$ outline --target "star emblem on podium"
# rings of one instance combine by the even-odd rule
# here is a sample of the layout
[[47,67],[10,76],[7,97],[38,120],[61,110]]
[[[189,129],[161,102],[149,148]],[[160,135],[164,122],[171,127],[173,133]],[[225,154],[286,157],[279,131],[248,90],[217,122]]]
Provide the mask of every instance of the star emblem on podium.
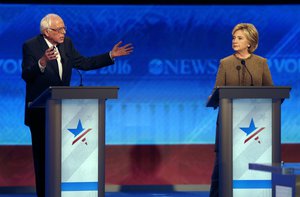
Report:
[[73,135],[74,133],[74,139],[72,143],[72,145],[73,145],[79,141],[81,140],[81,141],[87,145],[86,137],[85,137],[87,133],[91,131],[92,129],[90,128],[86,130],[83,128],[80,118],[77,125],[77,128],[73,129],[73,128],[68,129]]
[[255,125],[253,118],[252,118],[250,122],[249,127],[240,127],[240,129],[246,133],[247,137],[244,141],[244,144],[248,142],[249,140],[253,138],[260,144],[261,142],[258,135],[261,131],[265,129],[265,127],[262,127],[258,129],[257,128]]

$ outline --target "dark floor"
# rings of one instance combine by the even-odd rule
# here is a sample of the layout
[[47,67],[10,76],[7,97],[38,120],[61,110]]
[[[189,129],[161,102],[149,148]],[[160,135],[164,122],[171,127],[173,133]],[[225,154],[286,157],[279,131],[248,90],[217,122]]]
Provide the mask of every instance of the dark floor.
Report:
[[[206,192],[134,192],[130,193],[112,192],[108,192],[104,195],[107,197],[154,197],[152,196],[159,197],[208,197],[210,193]],[[0,194],[0,197],[36,197],[36,195],[30,194]]]

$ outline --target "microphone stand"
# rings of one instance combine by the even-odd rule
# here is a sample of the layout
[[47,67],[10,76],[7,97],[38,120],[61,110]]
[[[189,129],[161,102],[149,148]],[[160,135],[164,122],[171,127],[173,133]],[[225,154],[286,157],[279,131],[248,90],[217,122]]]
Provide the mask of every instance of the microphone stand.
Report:
[[239,65],[237,65],[236,68],[238,72],[238,75],[239,85],[240,87],[240,72],[241,66]]
[[248,69],[245,63],[245,60],[241,60],[241,64],[247,69],[245,70],[249,73],[251,80],[251,86],[254,86],[253,81],[253,77],[249,70]]
[[80,78],[80,82],[79,86],[83,86],[82,79],[82,75],[80,71],[76,68],[76,70],[79,74]]

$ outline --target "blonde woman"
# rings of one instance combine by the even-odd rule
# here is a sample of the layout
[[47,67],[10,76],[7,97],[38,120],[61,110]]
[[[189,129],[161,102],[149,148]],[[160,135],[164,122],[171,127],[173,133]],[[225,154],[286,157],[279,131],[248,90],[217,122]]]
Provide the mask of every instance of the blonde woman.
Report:
[[[257,48],[259,39],[258,32],[254,25],[249,23],[240,23],[235,26],[232,31],[232,47],[235,52],[231,55],[221,59],[219,67],[216,78],[215,87],[220,86],[269,86],[273,85],[271,74],[266,59],[254,54],[254,52]],[[219,191],[219,160],[218,156],[219,137],[219,115],[218,117],[216,128],[216,133],[215,150],[216,154],[215,163],[211,179],[210,197],[219,197],[218,189]]]

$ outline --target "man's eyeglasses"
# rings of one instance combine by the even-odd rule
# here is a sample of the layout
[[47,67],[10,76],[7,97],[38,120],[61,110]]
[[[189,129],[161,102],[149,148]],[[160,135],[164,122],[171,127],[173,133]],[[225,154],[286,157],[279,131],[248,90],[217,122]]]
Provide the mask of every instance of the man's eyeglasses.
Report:
[[51,28],[47,28],[49,29],[56,32],[61,33],[66,33],[67,29],[66,25],[65,27],[56,28],[56,29]]

